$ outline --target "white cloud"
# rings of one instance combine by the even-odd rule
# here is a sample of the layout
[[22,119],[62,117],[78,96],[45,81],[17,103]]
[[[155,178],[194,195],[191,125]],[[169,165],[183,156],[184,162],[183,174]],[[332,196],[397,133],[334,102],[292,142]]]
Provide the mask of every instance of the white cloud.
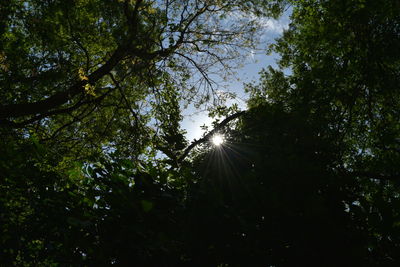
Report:
[[246,20],[252,21],[258,24],[260,27],[259,29],[262,35],[269,35],[269,36],[273,35],[274,38],[282,34],[284,30],[288,29],[290,20],[290,15],[293,9],[289,8],[277,19],[269,18],[264,17],[264,18],[257,17],[252,14],[248,14],[240,11],[236,11],[232,12],[229,19]]
[[264,19],[260,22],[261,26],[265,27],[265,30],[269,32],[272,32],[278,34],[282,34],[284,30],[288,28],[289,20],[288,20],[284,18],[278,20],[272,19],[268,18],[270,19]]

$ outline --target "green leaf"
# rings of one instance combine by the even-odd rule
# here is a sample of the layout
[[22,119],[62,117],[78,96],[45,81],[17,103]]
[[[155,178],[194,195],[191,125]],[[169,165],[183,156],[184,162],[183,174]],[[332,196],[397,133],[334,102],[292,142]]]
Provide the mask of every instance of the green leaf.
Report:
[[142,209],[147,213],[148,212],[152,210],[154,205],[151,201],[143,200],[141,200]]

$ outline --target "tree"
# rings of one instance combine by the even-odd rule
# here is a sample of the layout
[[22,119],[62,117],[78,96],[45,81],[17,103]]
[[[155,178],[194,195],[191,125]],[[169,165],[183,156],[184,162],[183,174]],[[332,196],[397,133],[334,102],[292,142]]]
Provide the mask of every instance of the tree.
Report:
[[[61,144],[69,144],[68,149],[61,149],[65,155],[70,154],[75,158],[90,151],[94,154],[119,145],[120,150],[125,149],[127,154],[138,155],[150,147],[149,143],[156,131],[151,120],[157,111],[154,107],[165,103],[165,91],[177,90],[176,96],[188,99],[195,97],[210,97],[214,78],[210,74],[217,65],[229,73],[229,62],[240,56],[239,49],[252,48],[257,38],[257,16],[277,16],[281,8],[281,1],[118,1],[98,1],[94,0],[74,1],[67,5],[62,1],[10,1],[3,2],[0,63],[1,67],[1,84],[0,127],[12,129],[13,134],[26,135],[35,135],[39,140],[52,142],[51,146],[55,147]],[[164,111],[174,113],[175,109]]]
[[189,202],[191,213],[190,228],[198,231],[192,235],[193,240],[200,240],[188,249],[195,259],[205,265],[226,264],[244,266],[254,259],[254,265],[292,266],[296,265],[335,266],[351,265],[360,266],[393,266],[398,264],[399,240],[399,162],[398,138],[400,134],[398,116],[400,97],[398,93],[399,63],[399,4],[393,0],[380,3],[373,1],[292,1],[293,12],[290,27],[270,50],[280,54],[279,69],[268,68],[262,72],[260,83],[246,86],[250,93],[249,108],[236,126],[224,131],[226,142],[221,148],[208,147],[197,156],[194,167],[198,180],[191,187]]
[[[392,119],[398,116],[400,98],[397,90],[400,55],[396,48],[400,43],[397,12],[399,7],[396,1],[387,1],[383,4],[371,1],[340,1],[334,3],[330,1],[318,1],[302,2],[295,4],[290,28],[272,49],[282,55],[280,62],[281,68],[291,68],[293,75],[286,79],[281,71],[265,71],[264,76],[264,91],[262,95],[269,94],[272,101],[283,103],[287,106],[302,109],[317,120],[328,130],[327,125],[335,130],[330,133],[337,136],[338,145],[349,144],[342,149],[348,155],[346,161],[339,164],[350,164],[350,168],[363,169],[364,177],[395,179],[399,174],[399,170],[395,168],[399,160],[398,139],[398,121]],[[280,87],[272,85],[275,81]],[[363,166],[352,166],[356,164]]]
[[[229,115],[202,138],[188,145],[179,126],[181,101],[190,94],[190,63],[199,71],[205,81],[212,82],[206,71],[207,64],[223,59],[220,49],[238,33],[222,30],[232,20],[223,16],[236,14],[246,28],[250,19],[237,12],[251,11],[257,16],[275,14],[280,2],[248,1],[138,1],[119,2],[76,1],[69,8],[56,1],[6,2],[0,28],[5,49],[1,61],[4,102],[2,106],[2,150],[0,154],[0,228],[1,262],[10,265],[127,265],[133,262],[139,265],[189,266],[298,266],[397,266],[399,261],[400,232],[399,167],[399,93],[397,89],[399,74],[399,5],[394,1],[291,1],[293,12],[290,27],[270,50],[281,55],[280,68],[263,70],[259,83],[246,85],[250,96],[247,110]],[[215,148],[208,140],[216,131],[226,136],[223,145]],[[235,109],[224,108],[214,113],[230,112]],[[52,102],[64,94],[65,102]],[[155,154],[156,150],[164,152],[165,157]],[[51,101],[54,106],[40,106]],[[210,30],[214,25],[218,32]]]
[[[394,1],[379,3],[372,1],[295,1],[293,5],[293,12],[290,27],[270,50],[281,54],[279,63],[281,68],[277,70],[270,68],[262,72],[261,82],[257,85],[249,85],[248,89],[252,96],[249,105],[255,107],[263,103],[280,106],[286,112],[302,117],[305,125],[310,125],[316,140],[325,140],[331,147],[326,150],[329,160],[324,164],[336,185],[346,189],[347,198],[338,194],[342,199],[351,218],[351,225],[358,227],[364,236],[364,251],[370,265],[392,265],[398,262],[399,233],[397,225],[399,204],[397,198],[400,174],[399,163],[398,137],[400,134],[398,120],[392,120],[398,116],[400,100],[398,92],[400,54],[396,49],[400,43],[398,24],[399,20],[399,5]],[[292,72],[288,75],[284,68],[289,68]],[[324,153],[317,152],[322,158]],[[344,181],[346,185],[339,185]]]
[[13,142],[3,148],[3,152],[0,156],[1,179],[0,190],[0,239],[1,263],[7,266],[57,266],[62,265],[85,266],[118,264],[124,266],[134,263],[143,266],[155,266],[161,262],[165,266],[176,266],[181,262],[182,240],[180,228],[183,207],[182,203],[183,191],[176,173],[170,171],[165,167],[142,166],[141,170],[137,169],[131,160],[105,159],[84,166],[75,161],[75,167],[66,173],[42,168],[48,155],[46,146],[29,142],[17,146]]
[[247,264],[258,266],[272,265],[281,266],[307,265],[314,266],[323,266],[361,265],[366,264],[365,233],[359,231],[345,205],[357,199],[354,194],[358,189],[354,181],[339,176],[328,167],[335,158],[337,149],[332,141],[318,135],[318,129],[299,112],[286,112],[282,106],[265,103],[246,112],[236,127],[225,132],[225,141],[219,148],[211,148],[197,159],[194,169],[199,180],[191,186],[189,202],[190,219],[187,228],[196,229],[191,235],[193,239],[187,242],[191,246],[189,251],[195,260],[209,266],[225,263],[229,266],[243,266]]
[[[184,182],[191,174],[182,167],[179,171],[167,167],[175,164],[186,143],[178,126],[180,118],[179,101],[197,96],[201,99],[213,94],[213,77],[209,75],[218,64],[226,73],[230,71],[228,62],[238,56],[238,49],[252,48],[257,38],[257,16],[276,16],[280,11],[282,1],[97,1],[93,0],[73,1],[66,5],[64,1],[10,1],[1,2],[0,29],[0,79],[1,187],[1,262],[8,265],[94,265],[125,264],[134,258],[138,264],[146,264],[163,259],[165,264],[174,265],[185,260],[181,256],[182,247],[179,229]],[[171,159],[167,165],[159,160],[153,167],[156,150],[162,151]]]

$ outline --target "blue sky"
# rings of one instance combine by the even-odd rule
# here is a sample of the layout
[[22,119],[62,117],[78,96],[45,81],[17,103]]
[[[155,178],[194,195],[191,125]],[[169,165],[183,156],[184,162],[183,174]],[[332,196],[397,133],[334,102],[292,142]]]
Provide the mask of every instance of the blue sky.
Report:
[[[248,57],[248,62],[245,62],[244,67],[237,69],[237,75],[229,78],[225,85],[227,86],[223,90],[235,93],[237,96],[236,102],[242,110],[246,108],[245,102],[247,96],[243,89],[244,88],[243,84],[258,80],[260,71],[268,66],[276,67],[276,61],[278,56],[274,54],[267,56],[265,50],[269,44],[273,43],[275,39],[281,35],[284,29],[288,27],[289,21],[290,10],[287,10],[280,19],[276,20],[270,19],[266,19],[262,21],[264,35],[260,37],[262,38],[256,53],[251,53]],[[197,110],[192,105],[182,111],[184,118],[181,124],[182,128],[187,131],[186,137],[189,141],[200,138],[203,134],[202,125],[211,125],[211,119],[207,117],[207,112]]]

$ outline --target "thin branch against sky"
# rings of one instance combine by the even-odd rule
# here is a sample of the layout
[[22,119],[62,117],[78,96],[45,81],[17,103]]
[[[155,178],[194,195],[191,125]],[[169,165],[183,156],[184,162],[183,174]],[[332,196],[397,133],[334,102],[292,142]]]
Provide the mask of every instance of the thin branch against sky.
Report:
[[[211,78],[217,80],[218,88],[216,89],[232,93],[236,95],[236,97],[227,101],[225,105],[237,104],[241,110],[246,108],[245,100],[249,97],[244,91],[244,84],[258,80],[260,71],[267,66],[277,67],[276,62],[278,58],[277,54],[267,55],[266,53],[267,47],[276,40],[275,39],[281,36],[284,30],[288,28],[289,23],[289,19],[292,9],[288,8],[285,12],[279,19],[267,18],[261,18],[260,24],[264,29],[261,31],[260,42],[255,49],[241,49],[240,53],[248,53],[248,55],[245,62],[242,62],[243,67],[235,69],[228,78],[224,80],[216,75],[210,75]],[[211,126],[212,119],[208,117],[207,108],[197,108],[192,104],[184,108],[183,112],[184,118],[181,124],[183,129],[187,131],[186,137],[191,140],[200,138],[204,132],[201,127],[202,125]],[[239,13],[237,16],[241,16]]]

